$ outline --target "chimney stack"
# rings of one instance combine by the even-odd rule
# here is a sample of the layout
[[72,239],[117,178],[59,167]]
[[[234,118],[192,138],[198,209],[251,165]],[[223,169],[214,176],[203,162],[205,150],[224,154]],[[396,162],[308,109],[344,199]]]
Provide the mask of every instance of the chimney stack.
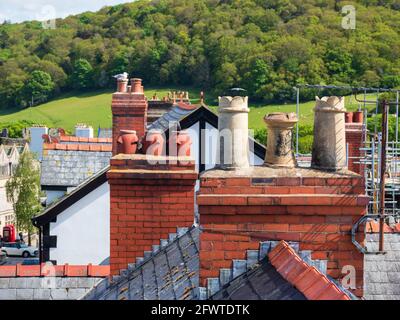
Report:
[[334,171],[346,168],[346,146],[345,123],[345,114],[344,97],[329,96],[331,97],[316,98],[316,102],[314,124],[314,138],[312,156],[312,168]]
[[267,143],[267,149],[265,163],[267,166],[276,167],[285,167],[292,168],[296,166],[296,160],[292,148],[292,131],[294,126],[298,121],[297,117],[295,113],[271,113],[264,118],[268,128]]
[[219,107],[218,111],[219,115],[218,126],[219,133],[220,167],[223,169],[229,169],[248,168],[249,164],[248,153],[249,155],[248,127],[248,115],[249,111],[248,104],[248,97],[234,96],[224,96],[219,98]]
[[118,92],[113,94],[112,103],[113,129],[113,156],[119,153],[118,144],[118,139],[120,136],[122,131],[127,130],[135,130],[139,140],[144,136],[147,124],[147,111],[148,105],[146,97],[145,97],[141,79],[133,78],[131,81],[131,88],[129,91],[127,86],[125,87],[124,80],[118,80]]

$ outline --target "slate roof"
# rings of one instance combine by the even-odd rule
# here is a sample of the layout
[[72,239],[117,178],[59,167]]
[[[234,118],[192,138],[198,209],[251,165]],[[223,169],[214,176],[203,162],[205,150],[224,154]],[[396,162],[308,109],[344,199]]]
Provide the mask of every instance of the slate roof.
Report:
[[148,126],[148,130],[160,130],[165,131],[173,124],[177,124],[184,118],[193,112],[196,108],[196,106],[187,104],[174,104],[169,111],[165,113],[160,117]]
[[45,150],[43,156],[41,167],[41,186],[57,186],[74,187],[79,185],[79,184],[109,165],[110,158],[112,157],[112,152],[104,152],[100,151],[96,152],[90,151],[53,150],[52,150]]
[[117,280],[108,285],[108,278],[94,288],[85,298],[88,300],[189,300],[194,299],[196,294],[194,289],[199,286],[199,250],[198,246],[199,240],[199,228],[191,228],[188,232],[177,238],[152,256],[147,259],[139,266],[131,270],[127,270],[126,273]]
[[305,296],[280,275],[274,267],[270,263],[266,257],[261,262],[260,266],[243,274],[236,278],[226,285],[218,292],[209,299],[211,300],[306,300]]
[[150,100],[148,102],[147,121],[149,124],[157,120],[171,109],[173,105],[172,101],[168,101]]
[[[384,249],[387,254],[364,254],[364,298],[368,300],[400,300],[400,232],[395,232],[393,233],[385,233]],[[369,252],[378,251],[379,245],[379,233],[366,234],[366,245]]]
[[[88,300],[196,300],[206,298],[205,292],[206,288],[199,288],[199,240],[200,228],[193,227],[157,250],[144,261],[137,265],[122,271],[120,276],[114,276],[111,281],[107,278],[93,288],[83,299]],[[230,281],[208,299],[215,300],[305,300],[309,299],[316,300],[332,299],[349,300],[350,296],[322,273],[302,260],[288,243],[281,241],[268,254],[264,259],[255,264],[247,271]]]

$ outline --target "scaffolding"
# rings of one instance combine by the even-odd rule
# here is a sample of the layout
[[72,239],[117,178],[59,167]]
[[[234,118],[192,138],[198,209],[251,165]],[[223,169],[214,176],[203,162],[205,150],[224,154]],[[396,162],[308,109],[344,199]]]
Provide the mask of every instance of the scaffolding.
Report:
[[[300,114],[300,90],[303,88],[334,91],[337,90],[348,90],[358,104],[358,111],[362,111],[364,116],[362,129],[363,145],[361,149],[361,156],[355,157],[347,158],[347,162],[351,159],[355,164],[359,164],[363,170],[365,179],[365,189],[366,193],[370,198],[367,215],[360,220],[353,228],[354,233],[360,224],[371,219],[379,219],[390,224],[400,222],[400,144],[398,136],[399,134],[399,96],[400,90],[381,88],[376,88],[324,85],[299,85],[294,88],[296,92],[296,110],[298,117]],[[395,94],[395,100],[387,102],[386,108],[380,112],[379,108],[380,104],[379,95],[385,92],[389,92]],[[394,139],[389,140],[390,106],[394,106],[395,128]],[[382,114],[382,125],[378,125],[375,120],[373,130],[368,130],[368,122],[379,114]],[[303,157],[299,153],[298,141],[299,135],[299,128],[297,125],[296,132],[296,157]],[[365,248],[355,243],[361,252],[368,253]],[[368,100],[367,96],[372,94],[377,98],[373,100]],[[382,241],[382,245],[378,253],[383,253],[383,238]],[[383,237],[383,226],[380,234]],[[386,142],[384,147],[383,145],[384,140]],[[382,168],[383,163],[382,158],[385,166]],[[362,94],[362,98],[358,97]]]

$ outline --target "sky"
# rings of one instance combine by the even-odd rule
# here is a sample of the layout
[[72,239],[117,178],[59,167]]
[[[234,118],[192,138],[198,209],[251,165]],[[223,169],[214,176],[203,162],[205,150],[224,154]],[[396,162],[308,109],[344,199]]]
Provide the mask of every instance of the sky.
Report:
[[0,22],[7,20],[13,22],[20,22],[28,20],[48,20],[56,18],[62,18],[72,14],[75,14],[87,11],[95,11],[107,5],[114,5],[122,3],[131,2],[128,0],[83,0],[79,1],[75,0],[0,0]]

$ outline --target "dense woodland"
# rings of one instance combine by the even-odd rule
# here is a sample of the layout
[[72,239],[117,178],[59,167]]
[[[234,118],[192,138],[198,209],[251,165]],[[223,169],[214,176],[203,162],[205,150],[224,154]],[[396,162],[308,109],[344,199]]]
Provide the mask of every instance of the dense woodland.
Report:
[[[247,89],[252,99],[268,102],[281,102],[293,99],[293,86],[297,83],[342,84],[395,87],[400,85],[400,0],[362,0],[358,1],[310,0],[141,0],[126,4],[105,8],[95,13],[86,13],[57,20],[55,30],[44,30],[40,22],[28,22],[20,24],[3,23],[0,27],[0,108],[22,107],[41,102],[68,90],[88,90],[113,86],[114,80],[111,76],[124,71],[144,79],[146,84],[169,85],[188,85],[211,90],[219,94],[229,87],[238,86]],[[340,9],[346,4],[355,4],[357,11],[357,24],[355,30],[344,30],[341,25],[343,15]],[[315,92],[309,91],[302,99],[312,99]]]

